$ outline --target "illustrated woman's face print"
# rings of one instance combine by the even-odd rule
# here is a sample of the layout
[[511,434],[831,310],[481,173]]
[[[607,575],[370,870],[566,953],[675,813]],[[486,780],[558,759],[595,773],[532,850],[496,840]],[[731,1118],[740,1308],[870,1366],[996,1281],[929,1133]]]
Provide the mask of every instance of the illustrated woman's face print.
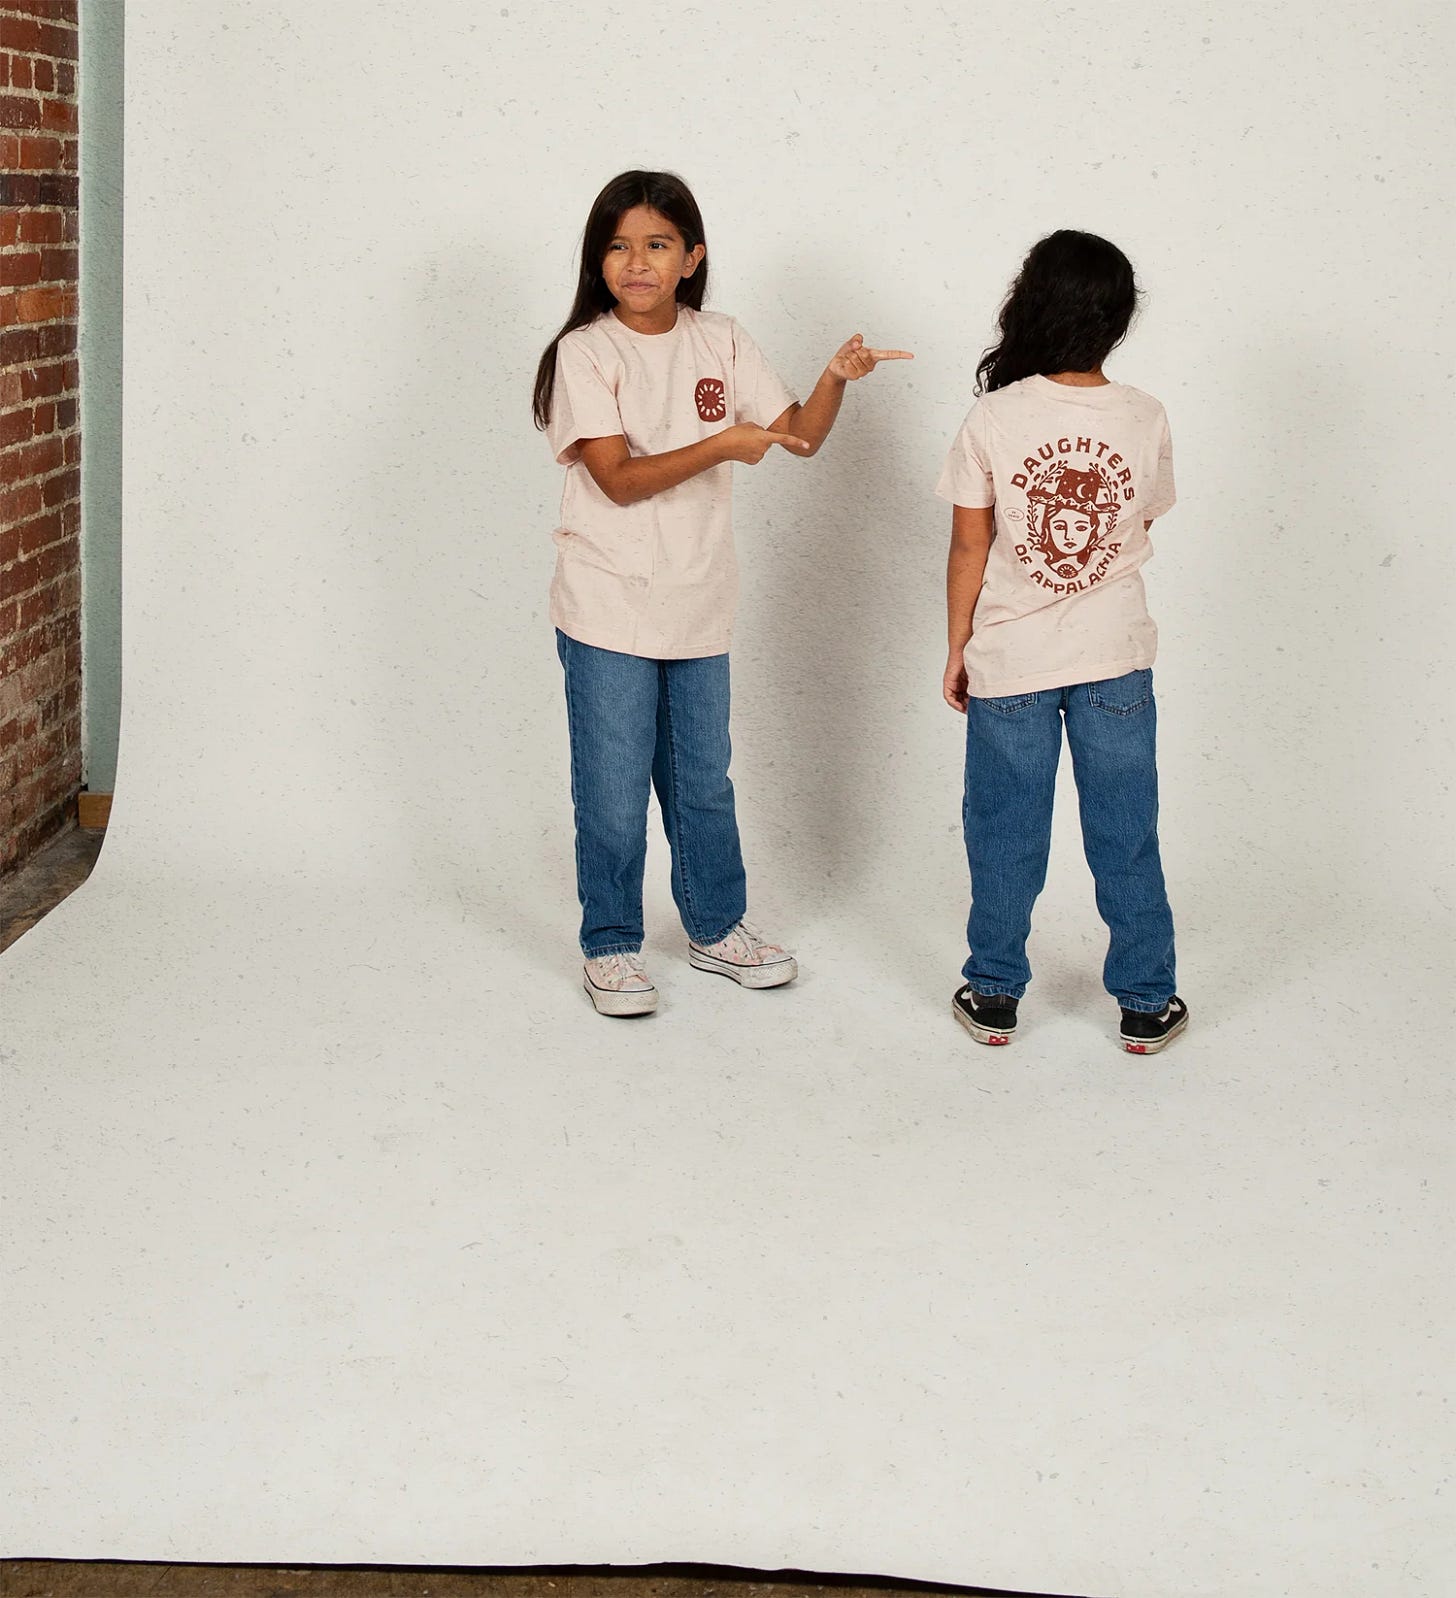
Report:
[[1055,550],[1067,555],[1079,553],[1084,550],[1095,534],[1095,520],[1088,512],[1068,507],[1058,507],[1048,516],[1046,524],[1049,540]]

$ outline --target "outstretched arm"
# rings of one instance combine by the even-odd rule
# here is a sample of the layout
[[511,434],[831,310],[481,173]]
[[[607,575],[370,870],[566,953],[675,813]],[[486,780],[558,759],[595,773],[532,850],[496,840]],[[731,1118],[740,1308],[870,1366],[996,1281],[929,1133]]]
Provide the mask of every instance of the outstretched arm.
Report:
[[811,455],[816,453],[833,427],[841,405],[846,383],[867,375],[880,361],[913,359],[912,352],[866,348],[862,334],[856,334],[838,350],[819,379],[807,401],[790,407],[771,423],[773,431],[787,430],[808,441],[809,449],[793,453]]
[[972,635],[972,620],[981,589],[990,546],[994,535],[993,507],[969,508],[956,505],[953,509],[952,536],[947,567],[947,613],[948,655],[943,684],[943,697],[952,708],[962,713],[967,709],[968,685],[963,652]]
[[654,455],[633,456],[624,435],[577,440],[581,461],[604,494],[617,505],[625,506],[660,493],[724,462],[756,464],[775,442],[797,453],[810,452],[807,440],[781,428],[764,429],[751,424],[739,424],[684,447]]

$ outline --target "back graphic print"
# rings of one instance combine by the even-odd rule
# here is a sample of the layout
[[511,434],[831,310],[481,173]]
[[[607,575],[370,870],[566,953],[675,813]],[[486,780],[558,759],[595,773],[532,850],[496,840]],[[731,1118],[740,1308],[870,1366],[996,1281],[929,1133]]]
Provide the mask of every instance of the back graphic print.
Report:
[[1169,510],[1175,499],[1169,431],[1162,405],[1152,396],[1120,383],[1074,388],[1037,375],[992,392],[974,405],[950,450],[936,490],[941,497],[968,508],[994,507],[994,535],[966,656],[970,692],[978,697],[999,697],[1112,677],[1153,664],[1157,631],[1148,613],[1139,569],[1153,552],[1143,524]]

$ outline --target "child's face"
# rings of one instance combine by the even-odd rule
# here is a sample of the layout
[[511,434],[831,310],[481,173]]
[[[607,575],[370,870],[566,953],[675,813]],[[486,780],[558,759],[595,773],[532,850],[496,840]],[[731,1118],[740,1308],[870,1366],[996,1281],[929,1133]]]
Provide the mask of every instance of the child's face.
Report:
[[1080,552],[1089,542],[1094,530],[1093,518],[1085,512],[1067,508],[1059,508],[1048,518],[1047,526],[1052,542],[1059,551],[1068,554]]
[[638,206],[624,213],[618,222],[616,233],[608,245],[602,265],[603,279],[624,315],[647,322],[666,316],[674,306],[678,282],[691,276],[706,252],[700,244],[689,252],[679,231],[668,219],[650,207]]

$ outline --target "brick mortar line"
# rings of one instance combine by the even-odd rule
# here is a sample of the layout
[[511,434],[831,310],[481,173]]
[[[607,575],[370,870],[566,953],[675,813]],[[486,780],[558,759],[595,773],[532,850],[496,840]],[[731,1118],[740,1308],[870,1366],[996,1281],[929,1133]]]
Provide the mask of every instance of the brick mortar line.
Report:
[[[23,711],[10,719],[23,725],[28,716],[37,714],[46,702],[59,699],[63,704],[70,682],[63,679],[62,684],[43,693],[40,699],[26,706]],[[65,646],[58,644],[56,648],[38,655],[24,667],[17,668],[21,671],[47,660]],[[10,748],[22,747],[27,742],[49,729],[39,729],[28,737],[22,732],[18,734]],[[62,714],[68,716],[76,712],[63,710]],[[58,725],[57,721],[52,721],[51,727]],[[1,727],[11,723],[0,722]],[[78,611],[68,614],[79,615]]]
[[[50,438],[61,438],[64,442],[81,430],[83,424],[78,413],[77,420],[65,428],[54,428],[49,431],[7,444],[0,448],[0,455],[9,456],[11,452],[25,449]],[[69,395],[61,395],[23,402],[0,413],[6,416],[48,405],[59,405],[71,400],[79,400],[79,395],[73,392]],[[22,481],[41,481],[42,477],[35,474],[26,474],[24,478],[0,485],[0,493],[7,493],[20,486]],[[48,477],[55,474],[48,470],[43,476]]]
[[[60,700],[63,707],[67,688],[61,688],[52,693],[47,694],[41,702],[30,708],[30,713],[35,714],[45,702]],[[53,720],[45,731],[49,731],[63,724],[79,711],[79,705],[69,710],[62,708],[60,712],[61,720]],[[15,716],[8,722],[0,723],[0,727],[18,723],[23,727],[25,716]],[[26,740],[23,736],[18,738],[16,743],[12,743],[11,748],[21,747]],[[38,727],[37,732],[43,730]]]
[[[4,636],[7,645],[15,642],[53,621],[62,621],[80,613],[81,606],[79,602],[74,606],[69,606],[49,617],[43,617],[13,633]],[[19,603],[25,598],[64,580],[73,573],[69,569],[60,575],[10,598],[5,603]],[[52,544],[34,554],[44,553],[44,549],[52,549],[58,546]],[[74,541],[76,535],[68,535],[69,540]]]
[[[0,572],[13,570],[14,566],[36,559],[47,551],[69,544],[76,545],[79,558],[79,532],[73,532],[22,557],[18,557],[17,561],[6,567],[0,568]],[[72,568],[66,570],[9,596],[5,603],[17,603],[57,582],[62,581]],[[78,564],[74,569],[80,569]]]
[[[63,637],[51,647],[38,653],[27,665],[31,665],[75,644],[75,637]],[[7,651],[13,645],[21,643],[43,623],[37,623],[4,639],[0,653]],[[76,621],[78,630],[81,607],[77,605],[58,612],[47,620],[66,623]],[[26,596],[15,596],[11,602],[16,602]],[[64,693],[64,685],[52,691]],[[27,667],[21,666],[15,669],[22,672]]]
[[[56,538],[44,545],[23,555],[19,554],[12,560],[0,566],[0,573],[11,569],[16,565],[33,558],[46,550],[79,538],[81,531],[77,528],[70,531],[64,531]],[[66,500],[44,512],[38,517],[27,518],[7,526],[5,531],[11,531],[19,527],[24,527],[37,520],[42,520],[48,515],[57,513],[65,505],[78,502],[78,500]]]
[[[79,704],[69,710],[63,708],[66,695],[72,683],[64,682],[53,690],[44,691],[40,699],[33,704],[27,706],[8,722],[0,722],[0,726],[18,725],[23,728],[25,722],[30,716],[37,715],[46,704],[58,702],[59,716],[65,720],[79,711]],[[62,724],[60,720],[53,719],[47,732]]]
[[[78,469],[80,462],[73,462],[39,475],[30,474],[0,486],[0,493],[7,494],[29,484],[43,484],[63,471]],[[29,439],[5,446],[6,450],[29,448],[53,438],[61,438],[63,446],[80,428],[78,423],[62,432],[54,430],[32,435]],[[8,528],[17,523],[8,521],[0,524]],[[22,522],[32,518],[20,518]]]
[[[17,555],[14,560],[0,567],[0,576],[56,548],[80,544],[80,528],[63,533],[59,537],[24,554]],[[60,578],[52,577],[10,596],[4,603],[14,602],[49,586]],[[42,624],[43,619],[25,627],[25,631]],[[20,636],[11,633],[10,637]],[[67,500],[67,504],[76,502]]]
[[[42,483],[57,475],[62,471],[76,469],[78,463],[73,462],[47,471],[41,475],[29,474],[23,478],[4,486],[3,492],[8,492],[27,483]],[[53,433],[40,435],[40,439],[34,438],[5,447],[5,453],[30,447],[46,438],[63,435]],[[79,431],[81,424],[79,422],[66,431],[65,437]]]
[[[78,716],[78,708],[63,713],[64,719],[53,723],[42,731],[38,731],[38,737],[48,741],[58,730],[64,735],[74,717]],[[56,761],[54,757],[51,761],[39,766],[22,778],[22,782],[35,781],[44,773],[53,771]],[[10,759],[15,752],[29,748],[34,749],[37,736],[16,742],[2,759]],[[63,736],[61,755],[74,746],[73,741]]]
[[[47,438],[54,437],[67,438],[80,431],[81,425],[80,419],[70,427],[63,430],[57,430],[4,446],[0,454],[7,454],[12,450],[25,449]],[[21,482],[40,482],[56,474],[54,469],[41,475],[29,474],[23,479],[6,485],[0,491],[7,492],[21,485]],[[32,406],[58,403],[58,400],[45,399],[39,401],[27,402],[17,407],[12,407],[12,411],[32,408]],[[72,463],[69,468],[64,466],[55,470],[73,469],[76,463]]]
[[[67,532],[63,532],[59,537],[44,545],[23,555],[19,554],[11,561],[0,566],[0,573],[10,570],[15,566],[61,544],[78,540],[80,536],[80,528]],[[43,512],[41,516],[28,518],[7,525],[4,531],[10,531],[17,527],[21,527],[61,510],[65,505],[79,503],[79,496],[75,499],[63,501]]]
[[[19,554],[12,560],[0,566],[0,575],[60,545],[78,542],[80,537],[80,527],[67,531],[63,531],[59,536],[40,546],[23,554]],[[79,502],[76,499],[62,502],[44,513],[39,517],[33,517],[7,527],[6,531],[12,531],[19,527],[29,526],[34,520],[43,520],[46,515],[55,514],[65,505]]]
[[[37,660],[44,659],[57,652],[57,649],[61,651],[75,643],[75,639],[65,640],[54,649],[45,651],[37,657]],[[59,613],[55,619],[63,620],[67,620],[73,617],[79,618],[80,614],[80,607],[76,607]],[[13,602],[18,603],[22,601],[26,598],[42,590],[38,588],[36,589],[27,590],[25,594],[15,595],[7,603]],[[53,581],[63,581],[66,573],[61,578],[53,579]],[[11,637],[18,638],[23,635],[17,634]],[[18,670],[23,670],[26,668],[22,667]],[[29,631],[34,629],[26,629]]]
[[[32,665],[54,653],[58,650],[63,651],[73,643],[74,639],[62,638],[52,649],[44,651],[27,664]],[[78,607],[60,613],[55,619],[65,621],[80,617],[80,611]],[[66,691],[67,684],[56,688],[44,697],[49,698],[59,695],[63,697]],[[20,641],[26,634],[12,634],[11,642]],[[24,711],[11,719],[23,720]],[[26,708],[33,710],[38,707],[33,705]],[[0,721],[0,726],[8,724]],[[27,632],[35,630],[27,628]],[[25,670],[24,666],[17,670]]]
[[[4,524],[0,530],[8,532],[62,510],[68,505],[80,503],[81,496],[78,494],[70,498],[58,502],[53,506],[43,508],[39,515],[20,518]],[[32,558],[39,550],[26,555],[17,555],[13,560],[0,566],[0,572],[7,570],[21,561]],[[54,543],[62,542],[79,536],[79,529],[68,533],[63,533],[61,538],[41,548],[53,547]],[[42,482],[42,479],[27,479],[25,483]]]
[[[4,524],[3,531],[8,532],[18,527],[26,526],[34,521],[64,509],[68,505],[81,503],[81,496],[78,494],[56,502],[56,505],[44,507],[38,515],[20,518],[14,521]],[[0,567],[0,572],[11,569],[15,564],[33,557],[38,551],[33,551],[27,555],[17,555],[14,560]],[[47,478],[29,478],[24,480],[25,484],[35,483],[42,484],[61,474],[53,473]],[[62,539],[54,542],[79,537],[79,530],[62,534]],[[76,470],[79,466],[63,467],[62,471]],[[44,548],[53,547],[47,544]]]
[[[55,793],[59,802],[67,790],[55,788],[56,778],[71,766],[75,755],[79,750],[79,739],[72,728],[72,736],[63,737],[61,748],[50,760],[38,765],[27,775],[20,777],[16,785],[17,796],[25,795],[26,789],[38,785]],[[22,745],[15,745],[15,749],[36,749],[36,744],[30,740]]]
[[[81,503],[80,493],[56,502],[53,506],[44,507],[38,516],[27,516],[5,523],[2,529],[7,532],[16,527],[24,526],[41,517],[63,509],[67,505]],[[7,487],[6,492],[32,484],[43,485],[66,472],[80,469],[80,462],[68,466],[64,465],[42,477],[27,477]],[[0,570],[9,569],[15,562],[8,562]],[[64,536],[71,537],[78,536],[73,533]],[[18,556],[16,560],[31,558]]]
[[[60,537],[23,555],[17,555],[14,560],[0,567],[0,573],[11,570],[18,565],[35,558],[46,551],[63,544],[79,542],[80,530],[78,528],[71,531],[62,533]],[[60,510],[64,504],[79,503],[79,500],[69,500],[60,503],[47,514]],[[36,585],[36,587],[48,586],[53,579],[48,579],[46,583]],[[26,526],[29,522],[20,522],[11,526]],[[33,588],[23,591],[27,593],[35,592]],[[21,595],[12,595],[11,599],[18,599]],[[33,520],[42,518],[29,518]]]
[[[39,785],[45,789],[51,789],[56,795],[56,802],[64,802],[65,789],[56,790],[55,778],[71,766],[74,756],[79,750],[79,738],[73,735],[64,738],[59,752],[51,760],[39,765],[28,774],[20,778],[16,786],[17,796],[25,795],[27,789]],[[15,746],[34,749],[36,744],[28,742],[23,746]]]
[[[80,615],[82,607],[79,602],[58,612],[53,616],[45,618],[7,636],[6,646],[20,642],[41,627],[57,622],[68,622]],[[63,639],[63,644],[75,641]],[[54,581],[64,581],[63,577]]]

